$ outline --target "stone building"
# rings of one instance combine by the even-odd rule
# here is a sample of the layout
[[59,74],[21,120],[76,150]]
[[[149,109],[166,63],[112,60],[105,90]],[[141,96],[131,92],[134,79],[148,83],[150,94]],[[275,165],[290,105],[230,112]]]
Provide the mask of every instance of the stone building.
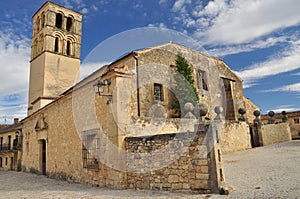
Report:
[[[300,111],[295,111],[293,112],[286,112],[285,115],[289,124],[291,135],[293,140],[294,139],[300,139]],[[275,124],[276,123],[281,123],[282,121],[283,114],[281,113],[277,113],[273,116]],[[266,124],[268,123],[270,118],[268,114],[264,114],[266,115],[262,115],[261,118],[263,123]]]
[[[242,80],[221,60],[172,42],[153,47],[131,52],[108,65],[102,67],[75,85],[79,69],[81,30],[81,14],[48,1],[33,16],[32,58],[30,72],[29,100],[28,115],[22,122],[23,141],[22,170],[46,175],[50,177],[116,188],[135,188],[173,190],[187,190],[207,192],[216,192],[224,185],[225,181],[222,159],[221,139],[224,141],[234,134],[226,146],[233,148],[236,140],[242,139],[239,150],[251,147],[249,128],[245,121],[239,121],[239,108],[247,109],[246,113],[254,111],[250,101],[244,97]],[[173,87],[176,61],[179,54],[186,59],[192,70],[194,85],[199,96],[199,104],[188,105],[181,103],[182,117],[174,118],[173,102],[177,95]],[[228,128],[229,124],[234,124],[234,131]],[[222,121],[226,121],[227,127],[222,127]],[[199,111],[206,112],[199,116]]]
[[0,169],[2,168],[8,170],[15,170],[19,169],[20,170],[22,150],[22,132],[21,125],[18,121],[18,119],[14,119],[14,123],[13,124],[5,125],[1,125],[0,128]]

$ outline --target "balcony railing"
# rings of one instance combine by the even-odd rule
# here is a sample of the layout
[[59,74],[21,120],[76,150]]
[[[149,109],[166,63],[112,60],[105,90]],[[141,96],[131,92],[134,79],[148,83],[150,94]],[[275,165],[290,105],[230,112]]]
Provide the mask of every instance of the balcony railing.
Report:
[[3,144],[1,145],[0,146],[0,151],[3,152],[12,150],[12,146],[8,144]]
[[14,140],[13,145],[9,144],[3,144],[1,145],[0,143],[0,152],[7,152],[15,150],[21,150],[22,148],[22,147],[21,143],[18,143],[18,141]]

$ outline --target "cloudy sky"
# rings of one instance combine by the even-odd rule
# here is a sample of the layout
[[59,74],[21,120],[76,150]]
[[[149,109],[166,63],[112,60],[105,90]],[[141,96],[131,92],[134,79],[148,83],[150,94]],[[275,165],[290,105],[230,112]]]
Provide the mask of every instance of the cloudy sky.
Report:
[[[100,66],[96,64],[89,64],[85,61],[98,45],[126,30],[129,35],[133,29],[155,27],[173,30],[194,39],[205,53],[223,59],[244,81],[245,95],[261,108],[264,113],[270,110],[280,111],[285,110],[289,111],[300,110],[300,0],[295,0],[52,0],[54,2],[75,10],[84,14],[83,23],[82,54],[82,73],[87,74]],[[24,118],[26,116],[31,38],[32,16],[45,1],[41,0],[12,0],[8,2],[4,0],[0,0],[0,64],[1,68],[0,79],[0,123],[10,123],[14,117]],[[160,41],[155,35],[149,43],[137,42],[133,48],[143,48],[155,43],[155,38]],[[122,51],[115,51],[115,56],[120,56]],[[144,40],[149,41],[144,33]]]

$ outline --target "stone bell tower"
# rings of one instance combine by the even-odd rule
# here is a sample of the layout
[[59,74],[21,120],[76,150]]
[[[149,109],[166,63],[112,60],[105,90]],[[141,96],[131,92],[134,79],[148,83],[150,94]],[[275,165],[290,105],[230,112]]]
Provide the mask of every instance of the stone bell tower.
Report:
[[79,80],[80,64],[81,34],[82,36],[82,14],[66,8],[57,4],[47,1],[33,16],[33,27],[31,53],[29,90],[28,115],[29,115],[48,104],[59,97],[62,93],[74,85]]

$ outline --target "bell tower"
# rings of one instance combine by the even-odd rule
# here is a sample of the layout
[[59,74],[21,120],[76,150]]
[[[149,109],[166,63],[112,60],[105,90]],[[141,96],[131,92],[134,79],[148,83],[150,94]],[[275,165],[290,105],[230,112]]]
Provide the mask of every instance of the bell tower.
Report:
[[48,104],[59,97],[62,93],[74,85],[79,80],[80,64],[80,54],[82,30],[82,14],[66,8],[57,4],[47,1],[33,16],[32,46],[31,47],[30,75],[29,86],[28,115],[29,115]]

